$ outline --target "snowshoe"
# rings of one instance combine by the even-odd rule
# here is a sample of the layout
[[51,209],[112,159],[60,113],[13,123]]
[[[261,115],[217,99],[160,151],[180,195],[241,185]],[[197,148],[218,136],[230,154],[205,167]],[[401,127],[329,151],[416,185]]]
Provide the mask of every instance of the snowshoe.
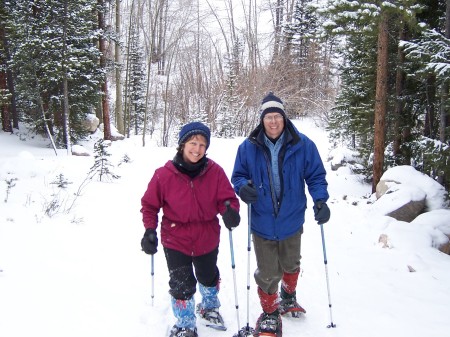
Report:
[[281,316],[278,310],[270,314],[263,312],[259,317],[257,321],[254,336],[257,337],[282,337],[282,323]]
[[197,313],[203,321],[206,326],[214,329],[223,331],[227,330],[226,325],[225,327],[224,321],[220,313],[218,308],[206,309],[204,309],[200,302],[197,306],[196,311]]
[[279,310],[281,315],[284,315],[290,313],[292,317],[298,318],[301,314],[306,313],[306,310],[297,302],[295,297],[291,297],[289,298],[281,298],[281,300],[279,304]]
[[192,329],[186,328],[180,328],[175,325],[171,329],[169,337],[198,337],[197,330],[196,328]]

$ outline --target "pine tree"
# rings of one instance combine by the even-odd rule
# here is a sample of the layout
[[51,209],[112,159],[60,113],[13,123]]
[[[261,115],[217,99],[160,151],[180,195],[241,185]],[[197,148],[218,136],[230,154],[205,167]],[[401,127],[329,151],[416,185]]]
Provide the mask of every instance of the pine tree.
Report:
[[139,38],[138,31],[134,25],[131,29],[130,44],[129,48],[130,52],[128,56],[129,67],[128,86],[126,89],[127,110],[128,122],[128,135],[133,128],[135,135],[138,135],[142,130],[144,124],[145,108],[145,99],[146,85],[145,81],[146,77],[143,53]]
[[[98,66],[99,53],[92,41],[97,32],[93,28],[96,22],[95,9],[96,2],[91,0],[82,0],[74,2],[65,0],[51,1],[34,1],[30,7],[30,1],[18,0],[10,9],[10,16],[17,31],[17,38],[14,44],[14,58],[12,62],[16,76],[18,103],[22,112],[22,119],[31,123],[37,131],[42,130],[45,122],[49,126],[59,145],[65,146],[63,135],[63,79],[66,75],[68,81],[70,116],[70,137],[75,141],[87,134],[80,125],[86,114],[90,112],[98,99],[98,88],[102,73]],[[40,109],[44,109],[47,120],[42,120]],[[67,18],[62,14],[67,4]],[[64,28],[66,32],[66,41],[63,32]]]
[[227,138],[232,138],[237,134],[241,134],[241,130],[238,125],[242,125],[240,113],[240,104],[238,92],[238,76],[237,74],[239,70],[239,56],[242,46],[238,39],[233,46],[233,51],[230,57],[226,58],[225,71],[226,75],[225,84],[225,88],[219,109],[217,115],[218,124],[217,127],[217,136]]
[[[340,37],[343,43],[339,51],[343,60],[341,70],[343,74],[341,89],[336,106],[332,113],[330,128],[339,128],[340,122],[344,129],[331,132],[336,138],[341,136],[349,143],[353,144],[366,164],[366,175],[371,178],[374,144],[374,111],[376,100],[375,94],[377,51],[377,37],[381,10],[385,11],[389,18],[388,25],[388,51],[386,88],[387,92],[386,103],[387,102],[384,133],[386,135],[383,148],[398,137],[398,131],[394,128],[404,127],[405,123],[394,124],[394,118],[399,118],[395,113],[394,106],[400,98],[404,104],[404,114],[401,118],[405,120],[410,120],[414,107],[407,90],[402,91],[402,97],[396,97],[396,79],[398,67],[402,67],[401,61],[398,56],[399,31],[406,26],[413,32],[417,24],[414,20],[416,12],[419,8],[411,1],[393,1],[389,2],[368,1],[352,2],[337,0],[329,2],[324,13],[328,20],[326,27],[329,34]],[[410,83],[406,83],[405,88],[409,88]],[[388,163],[384,163],[384,169]]]
[[282,71],[280,80],[281,90],[289,107],[288,112],[290,116],[295,117],[307,115],[320,117],[325,120],[334,95],[331,74],[333,65],[331,61],[331,56],[329,51],[333,49],[334,40],[324,39],[323,28],[323,18],[319,14],[316,1],[306,0],[297,0],[290,20],[283,25],[283,34],[281,54],[277,57],[283,63],[278,65]]
[[329,127],[331,139],[336,143],[348,145],[358,151],[367,169],[366,174],[371,175],[370,161],[373,150],[373,133],[375,90],[376,40],[376,36],[373,32],[377,31],[374,22],[364,15],[354,16],[348,15],[354,19],[349,20],[345,17],[346,13],[357,13],[359,7],[355,2],[351,8],[337,0],[329,7],[327,12],[330,18],[334,18],[334,24],[328,24],[327,29],[330,34],[344,38],[345,42],[340,45],[339,52],[343,61],[339,68],[341,75],[341,88],[336,100],[336,104],[330,114]]
[[120,176],[113,173],[111,169],[113,166],[108,158],[112,155],[108,152],[108,148],[111,144],[110,141],[99,139],[94,145],[94,151],[95,155],[94,156],[95,160],[94,164],[90,169],[89,175],[91,180],[94,176],[98,176],[99,181],[105,181],[103,180],[109,181],[120,178]]
[[0,105],[2,126],[2,130],[6,132],[13,132],[13,127],[18,129],[18,121],[14,86],[11,68],[9,65],[11,57],[9,44],[13,34],[13,30],[9,23],[11,22],[8,13],[8,5],[3,0],[0,4]]

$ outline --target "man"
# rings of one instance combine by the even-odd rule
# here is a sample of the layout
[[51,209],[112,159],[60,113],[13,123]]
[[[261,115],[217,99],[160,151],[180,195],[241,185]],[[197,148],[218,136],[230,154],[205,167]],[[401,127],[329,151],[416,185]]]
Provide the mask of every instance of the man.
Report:
[[[316,146],[309,138],[299,132],[286,115],[282,100],[270,92],[262,101],[260,123],[243,142],[238,149],[231,181],[237,194],[246,203],[251,205],[251,228],[257,263],[257,268],[254,275],[263,312],[258,318],[255,329],[256,335],[281,336],[282,332],[281,315],[291,313],[296,318],[300,312],[306,312],[298,303],[296,297],[297,282],[300,271],[300,258],[301,238],[307,203],[305,191],[305,183],[314,202],[315,219],[320,224],[326,223],[330,217],[330,211],[326,203],[328,199],[326,172]],[[280,280],[282,285],[279,291]]]

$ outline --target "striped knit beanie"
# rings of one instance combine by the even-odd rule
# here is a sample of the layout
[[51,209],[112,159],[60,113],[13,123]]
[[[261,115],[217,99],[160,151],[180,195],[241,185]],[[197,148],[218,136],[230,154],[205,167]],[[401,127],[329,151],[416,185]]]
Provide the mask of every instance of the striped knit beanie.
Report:
[[263,98],[260,109],[261,117],[261,122],[266,113],[273,113],[277,112],[281,114],[284,118],[286,120],[287,118],[285,113],[285,109],[283,103],[281,99],[273,94],[273,92],[269,92],[268,95]]

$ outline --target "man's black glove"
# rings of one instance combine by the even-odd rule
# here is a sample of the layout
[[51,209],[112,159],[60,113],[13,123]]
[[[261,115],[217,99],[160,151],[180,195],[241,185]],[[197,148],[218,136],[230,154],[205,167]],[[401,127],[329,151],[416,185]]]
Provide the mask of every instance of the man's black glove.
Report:
[[242,201],[243,201],[248,204],[251,204],[256,202],[258,198],[257,192],[256,189],[252,183],[248,183],[250,184],[243,185],[239,190],[239,195]]
[[231,230],[239,225],[240,221],[240,216],[238,212],[235,209],[231,208],[229,204],[227,204],[227,208],[223,215],[222,216],[223,221],[226,227],[230,230]]
[[316,202],[313,208],[314,212],[315,218],[319,225],[328,222],[330,218],[330,210],[326,203],[324,201],[320,200]]
[[156,230],[149,228],[147,229],[146,229],[145,233],[141,241],[141,246],[143,251],[147,254],[153,255],[157,252],[158,240]]

